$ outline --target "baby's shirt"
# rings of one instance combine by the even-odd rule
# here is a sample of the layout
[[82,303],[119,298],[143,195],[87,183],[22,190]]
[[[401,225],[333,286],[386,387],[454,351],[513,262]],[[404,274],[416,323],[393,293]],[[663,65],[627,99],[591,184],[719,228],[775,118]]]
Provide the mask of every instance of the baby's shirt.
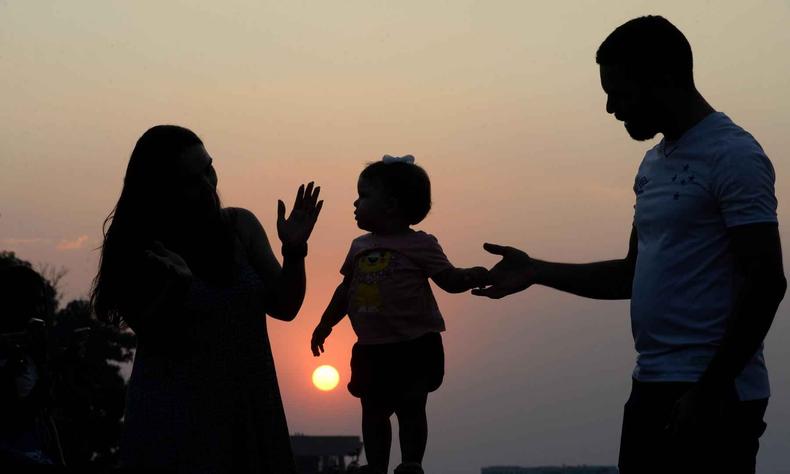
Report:
[[350,278],[348,314],[360,344],[376,344],[396,342],[414,339],[429,332],[440,332],[445,330],[444,322],[427,279],[444,270],[453,268],[435,237],[423,231],[411,231],[397,235],[376,235],[369,233],[355,239],[341,269],[343,275]]

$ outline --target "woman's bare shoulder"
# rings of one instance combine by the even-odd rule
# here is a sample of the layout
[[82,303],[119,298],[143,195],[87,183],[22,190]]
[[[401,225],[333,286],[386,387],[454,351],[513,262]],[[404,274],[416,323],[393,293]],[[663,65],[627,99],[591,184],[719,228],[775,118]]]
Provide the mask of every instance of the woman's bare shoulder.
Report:
[[247,209],[239,207],[230,207],[222,209],[231,224],[234,228],[245,241],[248,241],[256,236],[260,236],[261,233],[265,234],[263,227],[255,214]]

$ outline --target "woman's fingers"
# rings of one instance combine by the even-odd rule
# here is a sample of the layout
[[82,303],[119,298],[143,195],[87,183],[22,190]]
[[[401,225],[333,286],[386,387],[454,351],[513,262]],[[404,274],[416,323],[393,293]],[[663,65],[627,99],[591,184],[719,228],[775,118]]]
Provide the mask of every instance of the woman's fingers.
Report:
[[152,252],[156,255],[162,256],[166,256],[168,251],[161,241],[157,240],[154,240],[150,249],[148,250]]
[[168,262],[176,262],[182,259],[181,258],[180,255],[166,248],[159,240],[154,241],[152,246],[149,250],[155,255]]
[[285,211],[286,211],[284,202],[282,200],[278,200],[277,212],[277,216],[278,222],[284,221],[285,219]]
[[306,188],[304,192],[305,202],[309,205],[310,202],[312,202],[312,197],[314,186],[314,181],[313,183],[312,181],[308,183]]
[[293,209],[301,209],[302,206],[304,201],[305,190],[305,186],[303,183],[298,189],[296,197],[294,202],[294,206]]
[[317,204],[313,211],[312,215],[314,222],[317,220],[321,210],[323,206],[324,201],[322,200],[317,202]]
[[320,186],[315,186],[315,182],[311,181],[307,185],[303,184],[299,186],[292,211],[304,211],[308,213],[312,213],[316,207],[320,193]]
[[314,209],[317,204],[318,198],[321,190],[320,186],[315,186],[314,191],[311,195],[310,202],[310,209]]
[[158,255],[154,251],[150,250],[145,251],[145,255],[149,260],[154,262],[161,267],[167,269],[172,269],[175,267],[170,260],[164,256]]

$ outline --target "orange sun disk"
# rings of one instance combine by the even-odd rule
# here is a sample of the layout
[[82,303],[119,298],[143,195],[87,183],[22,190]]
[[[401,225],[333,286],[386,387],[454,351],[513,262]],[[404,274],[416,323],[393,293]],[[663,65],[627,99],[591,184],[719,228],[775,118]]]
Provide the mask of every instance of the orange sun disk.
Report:
[[329,365],[322,365],[314,370],[312,377],[313,384],[321,391],[329,391],[334,389],[338,385],[339,379],[339,373],[335,368]]

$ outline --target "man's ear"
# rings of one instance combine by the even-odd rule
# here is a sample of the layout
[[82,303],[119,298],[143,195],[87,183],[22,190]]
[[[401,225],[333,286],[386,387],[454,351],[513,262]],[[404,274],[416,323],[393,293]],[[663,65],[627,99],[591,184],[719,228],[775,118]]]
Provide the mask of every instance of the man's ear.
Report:
[[660,92],[667,91],[676,90],[682,86],[682,82],[679,77],[668,72],[661,72],[656,74],[655,74],[651,81],[653,88]]

